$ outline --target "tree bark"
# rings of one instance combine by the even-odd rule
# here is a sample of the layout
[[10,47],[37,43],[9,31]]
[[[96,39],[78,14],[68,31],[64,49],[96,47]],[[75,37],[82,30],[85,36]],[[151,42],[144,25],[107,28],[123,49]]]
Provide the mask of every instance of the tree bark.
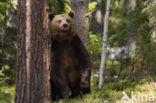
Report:
[[103,26],[102,19],[102,0],[91,0],[93,1],[97,1],[98,3],[96,7],[97,9],[93,12],[91,20],[91,27],[92,33],[96,35],[102,33],[103,31],[102,24]]
[[[133,58],[135,56],[136,44],[136,31],[135,26],[133,20],[128,20],[127,22],[127,26],[129,30],[127,33],[128,41],[128,47],[129,55]],[[136,0],[128,0],[127,3],[127,15],[129,15],[129,13],[135,10],[136,4]]]
[[75,18],[76,30],[78,34],[78,35],[86,47],[89,43],[89,20],[87,16],[86,15],[88,12],[88,6],[89,0],[71,0],[71,7],[73,11],[74,9],[75,13]]
[[102,52],[101,63],[99,73],[99,85],[98,86],[101,90],[102,88],[104,79],[103,75],[104,75],[105,66],[106,62],[106,56],[107,44],[107,40],[108,28],[109,20],[110,6],[111,0],[107,0],[106,10],[104,22],[104,28],[103,39]]
[[48,46],[48,24],[48,16],[46,11],[47,7],[47,3],[46,0],[18,0],[18,29],[17,39],[18,37],[17,44],[17,52],[16,73],[16,86],[15,103],[50,103],[50,75],[49,71],[50,65],[50,49]]

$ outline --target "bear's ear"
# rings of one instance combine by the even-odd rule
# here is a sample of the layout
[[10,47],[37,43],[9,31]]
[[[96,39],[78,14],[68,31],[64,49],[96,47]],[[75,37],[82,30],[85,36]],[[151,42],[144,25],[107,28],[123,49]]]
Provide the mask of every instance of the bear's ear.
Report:
[[75,13],[72,9],[68,15],[73,18],[74,18],[75,14]]
[[54,14],[49,14],[48,19],[49,17],[50,22],[55,16]]

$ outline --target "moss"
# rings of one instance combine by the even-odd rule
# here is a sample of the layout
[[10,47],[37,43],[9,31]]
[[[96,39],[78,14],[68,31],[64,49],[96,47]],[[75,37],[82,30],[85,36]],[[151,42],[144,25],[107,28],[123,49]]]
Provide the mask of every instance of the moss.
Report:
[[[152,95],[156,96],[156,92],[155,94],[156,88],[156,82],[150,78],[149,77],[144,79],[138,80],[124,80],[116,79],[112,80],[108,79],[105,79],[103,87],[101,91],[98,87],[98,78],[93,78],[92,76],[91,81],[91,93],[83,96],[82,98],[78,96],[78,97],[71,99],[64,99],[57,101],[53,102],[56,103],[99,103],[103,102],[114,103],[121,103],[121,101],[120,101],[123,96],[123,90],[130,98],[131,96],[132,91],[137,95],[141,94],[145,94]],[[6,87],[5,89],[5,93],[2,93],[3,87],[4,86],[0,86],[0,103],[13,103],[14,96],[15,86]],[[126,101],[127,103],[131,103],[130,101]],[[136,102],[134,103],[138,103],[140,102]],[[154,102],[156,102],[155,100]]]

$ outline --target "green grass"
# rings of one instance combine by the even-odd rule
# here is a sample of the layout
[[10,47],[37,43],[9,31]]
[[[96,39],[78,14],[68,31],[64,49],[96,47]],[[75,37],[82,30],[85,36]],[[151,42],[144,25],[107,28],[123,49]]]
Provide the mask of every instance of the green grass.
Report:
[[[156,98],[156,92],[155,94],[156,88],[156,82],[153,82],[145,79],[139,80],[106,80],[104,81],[104,85],[102,89],[103,90],[99,90],[97,86],[98,84],[98,79],[96,78],[92,78],[92,82],[91,85],[92,91],[91,93],[84,96],[83,98],[77,97],[73,99],[64,99],[53,103],[133,103],[133,102],[134,101],[128,101],[122,102],[120,101],[123,96],[123,90],[131,99],[131,95],[132,91],[137,95],[142,94],[154,95]],[[134,102],[134,103],[143,103],[145,102],[139,101]],[[147,101],[147,102],[144,103],[152,103]],[[153,101],[153,103],[155,103],[156,101]]]
[[15,87],[16,86],[9,86],[3,87],[5,86],[0,86],[0,103],[13,103],[14,99]]
[[[129,97],[131,97],[131,93],[132,91],[136,94],[143,94],[154,95],[156,98],[156,82],[152,79],[147,78],[139,80],[125,80],[115,79],[111,80],[109,79],[105,79],[103,88],[101,90],[97,87],[98,83],[98,79],[96,78],[92,78],[91,87],[91,93],[86,95],[82,98],[81,97],[77,97],[72,99],[63,99],[53,103],[132,103],[132,101],[120,102],[122,101],[120,101],[123,96],[123,91],[126,92]],[[0,103],[13,103],[15,90],[14,86],[10,86],[5,88],[5,92],[3,92],[3,88],[1,85],[0,90]],[[144,103],[144,102],[141,102],[138,101],[134,103]],[[152,102],[145,102],[145,103],[150,103]],[[154,102],[151,103],[154,103],[156,102],[156,99]]]

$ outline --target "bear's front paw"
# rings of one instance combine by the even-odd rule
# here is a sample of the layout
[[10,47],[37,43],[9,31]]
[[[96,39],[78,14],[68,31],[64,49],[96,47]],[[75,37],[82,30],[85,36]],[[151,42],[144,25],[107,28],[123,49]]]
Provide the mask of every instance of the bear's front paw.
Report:
[[90,87],[90,85],[88,81],[81,80],[80,85],[81,88],[86,88]]
[[90,93],[90,87],[86,88],[81,88],[80,95],[83,95],[87,93]]
[[69,98],[72,94],[72,93],[69,88],[65,90],[64,90],[62,94],[62,98]]
[[90,85],[89,81],[83,80],[81,80],[80,85],[81,89],[81,93],[80,94],[82,95],[88,93],[90,93]]

